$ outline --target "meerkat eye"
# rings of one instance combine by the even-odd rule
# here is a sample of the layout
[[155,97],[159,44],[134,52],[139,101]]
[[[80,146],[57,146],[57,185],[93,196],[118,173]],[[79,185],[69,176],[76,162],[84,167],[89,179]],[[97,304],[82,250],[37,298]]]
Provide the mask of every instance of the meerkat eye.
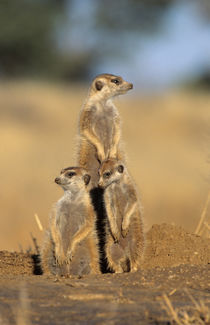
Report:
[[68,174],[67,172],[67,177],[71,178],[72,177],[76,174],[73,172],[69,172]]
[[119,85],[120,84],[120,80],[116,78],[114,79],[112,79],[111,82],[117,84],[115,85]]
[[124,169],[124,166],[123,165],[119,165],[118,167],[118,171],[119,173],[123,173]]
[[104,178],[109,178],[111,176],[111,172],[105,172],[103,175]]
[[88,185],[90,181],[91,177],[90,175],[86,174],[85,174],[83,178],[84,180],[85,185]]

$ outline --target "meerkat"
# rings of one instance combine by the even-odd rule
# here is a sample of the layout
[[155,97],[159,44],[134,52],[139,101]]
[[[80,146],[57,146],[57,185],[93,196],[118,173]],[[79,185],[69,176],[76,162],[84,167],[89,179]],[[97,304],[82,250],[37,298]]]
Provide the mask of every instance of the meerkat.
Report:
[[141,207],[135,186],[129,175],[124,163],[116,159],[110,159],[103,162],[99,170],[100,179],[99,180],[99,186],[104,189],[104,201],[107,214],[106,236],[105,253],[109,267],[116,273],[121,273],[127,271],[135,272],[140,265],[144,249],[144,234]]
[[85,169],[78,167],[69,167],[61,170],[60,176],[55,178],[55,182],[63,188],[64,194],[62,198],[57,202],[53,213],[50,220],[50,225],[46,234],[46,238],[42,253],[42,264],[44,272],[49,272],[62,275],[75,274],[99,273],[98,243],[95,226],[96,219],[94,210],[92,206],[87,186],[90,180],[90,176]]
[[100,74],[92,82],[88,96],[82,109],[80,114],[79,125],[79,142],[78,161],[78,165],[86,169],[90,173],[91,177],[92,187],[96,187],[98,183],[98,172],[101,162],[109,158],[116,158],[122,160],[123,158],[123,154],[120,143],[121,131],[121,121],[117,109],[111,100],[118,95],[124,94],[129,90],[133,88],[133,84],[128,82],[124,81],[122,77],[109,74]]

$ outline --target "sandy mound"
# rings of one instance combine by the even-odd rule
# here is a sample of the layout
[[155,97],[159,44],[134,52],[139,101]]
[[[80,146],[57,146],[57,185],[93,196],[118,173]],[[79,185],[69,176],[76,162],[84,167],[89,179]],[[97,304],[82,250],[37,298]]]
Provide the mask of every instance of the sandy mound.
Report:
[[163,267],[168,267],[177,266],[181,264],[201,265],[210,263],[210,239],[193,234],[189,233],[182,228],[177,226],[166,224],[162,224],[160,225],[153,225],[151,229],[147,232],[147,244],[143,266],[144,267],[150,268],[158,266]]
[[28,254],[24,253],[10,252],[4,251],[0,251],[0,274],[3,275],[7,275],[11,274],[15,275],[24,274],[30,274],[34,273],[34,264],[33,255]]
[[[142,265],[143,268],[164,267],[170,267],[177,266],[181,264],[202,265],[210,263],[210,239],[198,236],[187,232],[180,227],[166,224],[162,224],[160,225],[153,225],[147,234],[147,245],[145,253],[144,261]],[[40,274],[39,261],[37,255],[33,255],[21,253],[2,251],[0,254],[0,275],[7,275],[14,274],[12,275],[25,274]]]

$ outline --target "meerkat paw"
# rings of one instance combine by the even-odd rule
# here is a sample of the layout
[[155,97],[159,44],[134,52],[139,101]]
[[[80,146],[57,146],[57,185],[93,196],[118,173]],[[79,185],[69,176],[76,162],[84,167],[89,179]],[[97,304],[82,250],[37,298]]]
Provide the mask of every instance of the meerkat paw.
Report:
[[56,265],[61,265],[65,262],[66,258],[64,253],[63,250],[63,249],[57,247],[55,250],[55,259]]
[[125,238],[127,236],[129,229],[130,228],[123,228],[123,226],[121,232],[123,237]]
[[72,250],[68,250],[67,253],[67,264],[72,261],[73,257],[73,251]]
[[102,160],[101,156],[98,155],[98,153],[95,154],[95,158],[101,166],[102,162],[102,161],[101,158]]
[[120,232],[114,232],[116,233],[112,233],[112,237],[113,237],[115,243],[118,243],[120,239]]
[[101,150],[97,152],[97,159],[101,162],[103,162],[105,159],[106,158],[105,155],[104,151]]
[[117,149],[113,149],[109,151],[108,156],[108,157],[116,159],[117,155]]
[[66,259],[65,256],[56,256],[55,261],[56,259],[56,265],[60,265],[59,266],[63,265]]

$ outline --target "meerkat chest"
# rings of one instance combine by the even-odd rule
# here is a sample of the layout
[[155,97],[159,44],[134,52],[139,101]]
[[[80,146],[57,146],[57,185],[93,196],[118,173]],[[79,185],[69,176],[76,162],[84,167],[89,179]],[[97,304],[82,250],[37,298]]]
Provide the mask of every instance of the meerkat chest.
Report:
[[75,199],[76,200],[71,200],[63,201],[59,208],[59,210],[57,214],[57,222],[62,233],[68,232],[69,233],[73,234],[78,231],[78,230],[81,226],[86,220],[88,218],[87,209],[86,205]]
[[128,194],[125,188],[120,184],[113,184],[110,189],[109,197],[112,205],[112,208],[115,214],[115,217],[120,221],[123,217],[129,198],[127,195]]
[[95,115],[95,119],[94,128],[97,134],[102,135],[103,137],[104,133],[105,133],[111,137],[112,137],[115,124],[115,120],[118,115],[115,109],[111,106],[104,106],[100,105],[99,107],[98,105]]

